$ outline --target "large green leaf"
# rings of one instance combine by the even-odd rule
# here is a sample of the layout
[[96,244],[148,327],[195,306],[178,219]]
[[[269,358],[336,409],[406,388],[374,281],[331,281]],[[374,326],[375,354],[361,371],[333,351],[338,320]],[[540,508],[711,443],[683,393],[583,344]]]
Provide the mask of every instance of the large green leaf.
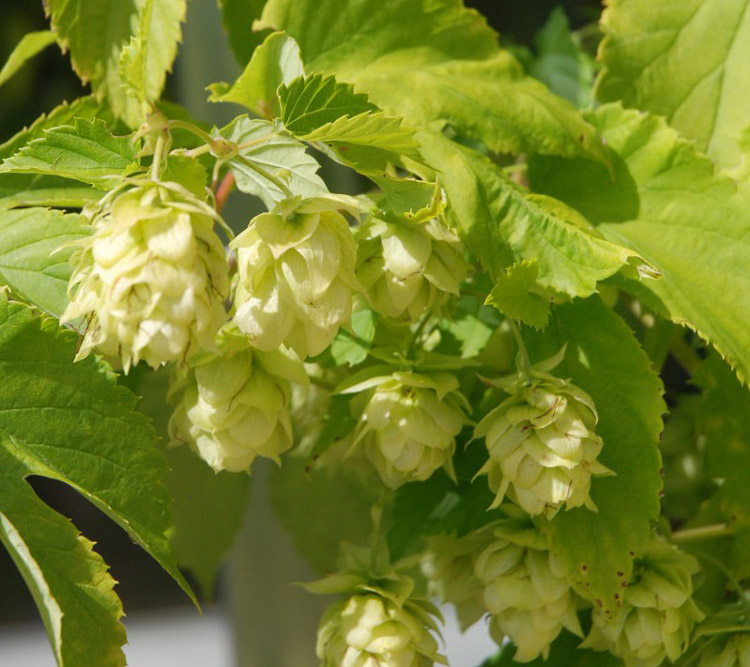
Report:
[[[597,282],[640,260],[636,253],[605,240],[573,211],[548,198],[530,197],[516,185],[492,162],[475,151],[461,146],[439,134],[420,132],[417,136],[422,154],[427,162],[440,170],[440,177],[451,205],[451,211],[470,250],[476,254],[494,278],[504,276],[506,268],[521,260],[535,260],[538,271],[535,279],[538,286],[554,295],[587,296],[595,291]],[[529,307],[535,325],[543,317],[536,299]],[[519,317],[522,310],[516,302],[513,315]]]
[[242,159],[233,158],[230,163],[239,190],[261,197],[268,209],[288,195],[273,181],[279,180],[295,194],[305,197],[313,196],[327,192],[324,182],[317,174],[319,163],[307,153],[303,144],[295,139],[276,132],[273,124],[263,120],[252,120],[245,116],[237,118],[221,132],[224,137],[238,144],[250,144],[238,151]]
[[170,499],[161,481],[167,470],[163,456],[157,451],[153,429],[146,418],[134,410],[135,395],[115,383],[115,375],[92,357],[73,363],[78,341],[73,332],[60,329],[56,320],[36,315],[33,310],[15,302],[0,302],[0,371],[3,381],[0,385],[0,428],[15,441],[16,454],[31,471],[69,484],[127,531],[132,539],[152,555],[186,591],[191,592],[176,566],[165,532],[170,524]]
[[64,208],[82,208],[86,203],[99,200],[106,192],[70,179],[62,178],[56,176],[33,174],[0,174],[0,209],[5,209],[22,206],[48,206]]
[[730,368],[718,356],[712,356],[701,365],[693,378],[694,382],[703,389],[704,393],[697,412],[696,429],[705,439],[705,453],[707,469],[711,476],[723,480],[718,492],[724,512],[729,516],[750,524],[750,487],[747,476],[750,464],[750,391],[736,380]]
[[699,150],[708,152],[723,167],[734,167],[740,159],[739,141],[741,132],[750,125],[750,2],[746,0],[686,0],[679,2],[654,3],[649,0],[611,0],[602,17],[602,28],[606,35],[599,54],[605,68],[597,82],[596,95],[603,102],[620,100],[627,106],[666,116],[671,125],[696,142]]
[[26,62],[55,41],[56,37],[52,31],[40,31],[26,33],[11,53],[6,62],[0,70],[0,86],[13,76]]
[[98,101],[92,96],[84,96],[70,103],[64,102],[48,113],[41,116],[28,127],[20,131],[0,145],[0,160],[11,156],[32,140],[43,138],[46,131],[63,125],[70,125],[73,118],[99,119],[109,123],[115,119],[102,102]]
[[508,52],[499,49],[496,36],[479,14],[466,8],[457,0],[352,0],[344,4],[337,0],[270,0],[265,7],[260,25],[286,31],[298,41],[308,71],[335,74],[340,80],[352,82],[385,112],[404,117],[410,125],[439,121],[452,125],[459,133],[484,142],[493,150],[507,152],[536,152],[604,158],[604,153],[597,134],[567,102],[553,95],[540,83],[524,75],[522,67]]
[[[84,83],[90,82],[94,93],[100,98],[107,96],[115,113],[133,126],[140,121],[140,111],[124,88],[120,68],[120,58],[123,48],[141,33],[141,12],[152,0],[46,0],[45,6],[61,47],[70,50],[73,67]],[[185,13],[185,0],[154,0],[149,30],[147,64],[145,72],[149,94],[155,99],[159,96],[175,56],[180,35],[180,23]]]
[[598,512],[577,508],[558,513],[549,525],[553,551],[571,568],[576,586],[583,595],[597,602],[600,609],[614,612],[622,595],[623,585],[631,575],[633,555],[638,555],[651,535],[650,522],[659,515],[661,482],[658,443],[662,425],[661,415],[667,410],[662,398],[662,385],[636,339],[625,323],[596,297],[561,305],[553,311],[545,333],[523,332],[534,362],[550,357],[567,343],[565,359],[553,371],[555,375],[567,378],[590,394],[600,417],[596,429],[604,443],[599,460],[614,472],[616,476],[593,478],[590,493],[598,508]]
[[136,159],[136,148],[127,137],[117,137],[112,135],[103,121],[76,118],[73,125],[65,125],[47,130],[42,138],[31,141],[14,155],[4,160],[0,166],[0,173],[28,173],[45,174],[74,179],[100,187],[112,187],[121,181],[123,173],[132,169]]
[[643,282],[638,286],[655,295],[656,305],[675,322],[686,324],[712,343],[736,370],[741,380],[750,381],[750,197],[739,193],[731,179],[716,174],[713,162],[696,153],[692,143],[684,140],[662,120],[649,115],[609,105],[588,116],[607,140],[613,162],[613,175],[590,162],[580,161],[573,162],[541,157],[532,161],[529,174],[533,187],[565,201],[595,223],[607,239],[634,249],[660,270],[661,280]]
[[222,23],[228,35],[231,48],[238,62],[243,66],[247,64],[256,49],[266,36],[266,32],[253,32],[253,22],[260,16],[266,0],[218,0],[222,13]]
[[45,468],[37,464],[27,465],[23,452],[23,444],[0,433],[0,539],[12,557],[32,593],[43,619],[55,658],[61,667],[122,667],[126,660],[121,648],[126,640],[125,630],[119,621],[123,614],[121,602],[113,590],[116,581],[109,575],[107,565],[92,548],[93,543],[83,538],[69,521],[52,510],[36,496],[24,478],[31,474],[45,474]]
[[245,68],[233,85],[222,83],[214,84],[208,87],[212,92],[209,101],[216,102],[232,102],[243,105],[258,116],[270,120],[280,116],[281,111],[277,91],[280,85],[288,83],[305,73],[299,52],[299,48],[294,39],[281,32],[275,32],[270,35],[255,50]]
[[90,227],[83,224],[79,215],[69,214],[43,208],[22,208],[11,210],[0,210],[0,279],[22,298],[56,316],[60,316],[68,303],[67,286],[71,271],[68,261],[73,248],[65,248],[56,253],[62,244],[84,237],[90,233]]

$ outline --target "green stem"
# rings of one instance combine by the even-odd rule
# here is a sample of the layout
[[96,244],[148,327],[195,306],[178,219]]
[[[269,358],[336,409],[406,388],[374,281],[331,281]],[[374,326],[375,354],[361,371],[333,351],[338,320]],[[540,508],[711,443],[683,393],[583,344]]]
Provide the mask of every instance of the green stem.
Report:
[[192,123],[180,120],[173,119],[168,121],[168,127],[171,129],[176,128],[188,131],[202,139],[210,146],[214,142],[214,138],[212,137],[206,132]]
[[294,193],[279,179],[262,168],[250,160],[238,154],[234,159],[240,162],[257,173],[261,176],[269,181],[285,194],[289,198],[294,197]]
[[675,337],[670,346],[670,353],[673,357],[691,377],[698,368],[702,362],[700,358],[695,351],[684,339],[680,332]]
[[672,534],[671,538],[674,543],[683,543],[728,536],[734,534],[735,530],[724,523],[720,523],[699,527],[686,529],[678,531]]
[[164,133],[160,133],[156,140],[156,141],[151,168],[151,179],[158,183],[161,170],[161,167],[164,156],[164,152],[166,147],[166,138]]
[[258,145],[277,137],[278,135],[274,132],[259,138],[238,144],[237,148],[240,150]]
[[517,344],[518,352],[521,362],[521,368],[518,369],[521,374],[526,378],[530,377],[530,371],[532,366],[527,349],[523,340],[518,324],[511,318],[507,318],[508,324],[511,331]]
[[430,312],[426,312],[419,321],[413,333],[406,351],[406,359],[412,359],[414,353],[420,336],[422,333],[427,323],[431,316]]

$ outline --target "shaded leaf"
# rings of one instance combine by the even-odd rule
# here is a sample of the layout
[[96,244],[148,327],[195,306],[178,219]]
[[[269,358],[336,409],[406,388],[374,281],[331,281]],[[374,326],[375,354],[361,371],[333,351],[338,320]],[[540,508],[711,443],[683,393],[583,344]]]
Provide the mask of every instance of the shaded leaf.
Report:
[[55,34],[51,31],[38,31],[25,34],[13,50],[0,71],[0,86],[13,76],[25,63],[51,44],[55,42],[56,38]]

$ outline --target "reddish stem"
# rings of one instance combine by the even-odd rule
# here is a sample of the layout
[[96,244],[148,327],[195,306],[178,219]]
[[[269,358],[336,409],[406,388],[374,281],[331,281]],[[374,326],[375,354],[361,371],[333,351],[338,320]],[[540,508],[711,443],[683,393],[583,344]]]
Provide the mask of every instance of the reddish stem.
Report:
[[226,202],[227,199],[235,187],[235,180],[232,172],[228,171],[222,180],[216,192],[216,211],[220,212]]

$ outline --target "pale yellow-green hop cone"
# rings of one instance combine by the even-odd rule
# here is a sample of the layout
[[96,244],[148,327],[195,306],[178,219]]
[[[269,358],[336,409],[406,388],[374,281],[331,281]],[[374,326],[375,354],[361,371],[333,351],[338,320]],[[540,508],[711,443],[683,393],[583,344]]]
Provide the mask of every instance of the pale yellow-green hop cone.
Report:
[[525,522],[503,520],[482,528],[494,539],[477,557],[475,563],[475,575],[484,585],[484,604],[491,615],[490,632],[499,645],[505,636],[510,637],[517,649],[513,659],[518,662],[529,662],[540,656],[547,658],[551,644],[564,627],[582,637],[576,610],[576,600],[568,581],[568,574],[551,555],[546,539],[536,528]]
[[365,227],[359,245],[357,276],[366,290],[369,301],[376,311],[393,319],[416,321],[427,311],[436,312],[443,306],[451,295],[458,295],[460,283],[466,275],[468,268],[463,258],[463,248],[459,239],[436,217],[424,223],[387,222],[373,217]]
[[438,621],[442,621],[439,611],[428,601],[414,596],[414,580],[395,571],[375,571],[356,568],[343,571],[320,581],[304,585],[307,590],[317,593],[345,595],[343,599],[330,605],[322,617],[318,632],[316,651],[322,667],[430,667],[436,663],[446,664],[444,657],[438,653],[438,644],[434,635],[439,635]]
[[747,632],[731,635],[725,640],[719,637],[710,638],[707,645],[701,655],[701,659],[698,667],[750,667],[750,628]]
[[421,374],[409,372],[395,372],[389,375],[380,375],[346,386],[340,393],[370,392],[355,432],[354,447],[361,447],[387,486],[394,489],[407,482],[427,480],[441,466],[453,477],[452,458],[455,451],[455,439],[465,424],[469,423],[467,415],[471,407],[459,390],[459,381],[450,373]]
[[238,281],[235,297],[235,322],[257,348],[264,350],[276,349],[283,344],[293,349],[301,359],[319,354],[331,343],[340,327],[350,324],[352,308],[352,291],[360,288],[354,273],[356,258],[356,244],[342,211],[358,215],[357,200],[343,195],[327,195],[308,199],[296,199],[281,203],[274,211],[256,216],[245,231],[230,244],[237,251]]
[[595,511],[596,507],[589,494],[592,475],[605,475],[613,473],[597,460],[603,445],[602,440],[595,432],[598,417],[593,400],[588,394],[568,381],[554,376],[549,373],[564,357],[564,348],[557,355],[513,376],[492,383],[511,395],[488,414],[475,428],[474,438],[484,438],[489,458],[478,474],[487,474],[489,486],[496,495],[492,508],[498,506],[506,494],[532,516],[544,513],[550,519],[562,507],[570,508],[584,506]]
[[256,457],[263,456],[279,462],[279,455],[292,446],[292,429],[289,415],[290,381],[300,384],[308,382],[302,362],[280,351],[265,352],[252,349],[246,337],[229,324],[217,337],[218,353],[204,352],[190,360],[187,369],[177,368],[170,393],[170,402],[176,407],[168,426],[173,443],[187,442],[215,471],[227,470],[234,472],[248,470]]
[[61,318],[62,323],[85,317],[85,334],[77,358],[85,357],[95,348],[107,356],[120,358],[126,371],[141,358],[154,368],[172,360],[181,360],[202,348],[211,347],[216,333],[227,317],[223,303],[229,292],[228,267],[223,246],[213,229],[215,213],[207,204],[176,183],[151,183],[133,187],[113,197],[93,219],[95,233],[84,241],[71,259],[74,269],[69,288],[71,300]]
[[626,667],[657,667],[667,658],[673,662],[687,650],[694,625],[704,617],[692,599],[693,586],[692,577],[699,569],[697,561],[661,539],[654,539],[648,545],[642,558],[637,561],[632,578],[624,591],[622,606],[613,620],[597,609],[593,613],[591,630],[583,645],[598,650],[607,650],[622,659]]
[[464,631],[479,620],[487,611],[483,600],[484,585],[475,574],[475,565],[476,559],[494,538],[488,531],[476,531],[460,537],[453,535],[437,535],[427,537],[425,551],[420,564],[422,573],[428,583],[428,592],[431,598],[436,598],[442,603],[452,603],[456,608],[460,629]]

